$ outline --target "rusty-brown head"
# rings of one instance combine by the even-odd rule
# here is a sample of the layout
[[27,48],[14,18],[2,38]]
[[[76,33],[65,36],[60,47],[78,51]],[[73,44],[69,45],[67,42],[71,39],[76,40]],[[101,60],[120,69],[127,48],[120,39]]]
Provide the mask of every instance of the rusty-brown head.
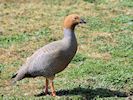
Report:
[[74,30],[75,26],[79,24],[86,23],[81,17],[80,19],[80,16],[76,14],[73,14],[69,15],[65,18],[64,23],[64,28],[70,29]]

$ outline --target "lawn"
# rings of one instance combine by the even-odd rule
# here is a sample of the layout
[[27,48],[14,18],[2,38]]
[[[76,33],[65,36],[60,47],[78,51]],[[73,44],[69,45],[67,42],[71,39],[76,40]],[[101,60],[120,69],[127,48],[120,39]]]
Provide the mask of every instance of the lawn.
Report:
[[[29,98],[29,100],[38,100],[42,99],[53,100],[55,99],[60,100],[126,100],[133,100],[133,4],[132,0],[30,0],[18,0],[20,1],[12,0],[1,0],[0,3],[0,100],[8,100],[8,99],[12,100],[16,99],[16,100]],[[60,73],[56,75],[54,82],[58,97],[51,97],[50,95],[44,96],[35,97],[34,95],[41,93],[43,86],[44,88],[45,77],[40,77],[28,79],[27,78],[19,82],[15,85],[11,85],[11,77],[25,61],[27,57],[34,53],[37,49],[53,41],[60,40],[63,36],[63,21],[66,16],[73,13],[76,13],[82,16],[87,21],[87,25],[81,25],[76,28],[76,34],[78,41],[78,51],[76,55],[72,61],[66,69]]]

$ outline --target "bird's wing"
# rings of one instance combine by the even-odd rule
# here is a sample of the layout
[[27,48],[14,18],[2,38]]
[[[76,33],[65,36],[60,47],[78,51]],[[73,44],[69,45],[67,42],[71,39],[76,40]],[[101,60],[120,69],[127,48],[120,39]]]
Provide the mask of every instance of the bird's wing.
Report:
[[[32,56],[28,58],[26,64],[28,68],[28,72],[34,74],[35,76],[41,74],[50,74],[50,72],[53,73],[50,71],[52,67],[57,66],[59,64],[60,66],[60,61],[59,63],[58,59],[63,59],[62,53],[63,55],[62,49],[63,51],[63,46],[61,41],[56,41],[51,43],[47,45],[46,45],[35,52]],[[47,72],[44,72],[45,71]]]

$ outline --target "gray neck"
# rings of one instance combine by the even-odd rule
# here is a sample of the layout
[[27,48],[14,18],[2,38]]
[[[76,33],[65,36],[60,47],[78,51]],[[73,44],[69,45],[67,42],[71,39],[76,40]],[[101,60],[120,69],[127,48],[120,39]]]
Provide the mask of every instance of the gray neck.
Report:
[[64,31],[64,38],[75,38],[75,35],[74,30],[68,29],[65,28]]
[[74,33],[74,30],[68,29],[65,28],[64,31],[64,38],[62,39],[64,44],[66,44],[64,46],[65,48],[63,49],[67,50],[68,50],[68,51],[67,55],[71,55],[70,56],[71,59],[75,54],[77,50],[77,42],[76,37]]

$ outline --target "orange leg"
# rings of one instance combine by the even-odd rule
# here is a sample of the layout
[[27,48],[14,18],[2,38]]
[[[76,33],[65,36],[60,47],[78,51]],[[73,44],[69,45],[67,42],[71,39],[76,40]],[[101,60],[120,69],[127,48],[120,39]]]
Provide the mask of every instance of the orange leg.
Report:
[[46,77],[45,89],[44,90],[45,94],[48,94],[48,84],[49,82],[47,78]]
[[55,88],[54,87],[53,79],[54,78],[50,79],[50,83],[51,93],[52,96],[56,96]]

